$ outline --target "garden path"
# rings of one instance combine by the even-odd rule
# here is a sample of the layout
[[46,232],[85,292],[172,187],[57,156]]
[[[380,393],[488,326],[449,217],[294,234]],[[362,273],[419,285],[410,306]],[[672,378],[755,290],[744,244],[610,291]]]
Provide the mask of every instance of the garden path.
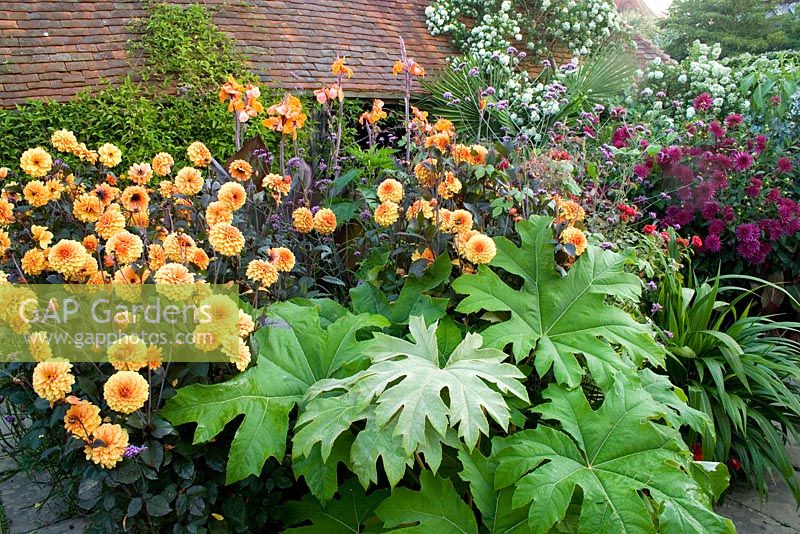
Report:
[[[5,534],[2,518],[4,508],[11,534],[78,534],[85,531],[87,521],[83,518],[65,519],[62,515],[65,510],[64,504],[56,497],[37,507],[46,498],[49,488],[47,475],[42,472],[32,476],[20,473],[0,483],[0,534]],[[800,513],[787,486],[782,481],[771,484],[769,500],[762,502],[758,493],[742,484],[735,487],[728,493],[723,504],[717,508],[719,512],[732,519],[740,534],[781,534],[800,533]],[[15,467],[14,460],[0,453],[0,476]],[[793,464],[800,468],[800,448],[794,447],[793,452]],[[0,418],[0,426],[5,423]]]

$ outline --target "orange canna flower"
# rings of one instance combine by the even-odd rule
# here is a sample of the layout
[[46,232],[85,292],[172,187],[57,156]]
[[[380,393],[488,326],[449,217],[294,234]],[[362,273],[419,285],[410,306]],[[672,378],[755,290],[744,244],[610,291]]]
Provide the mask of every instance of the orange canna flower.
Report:
[[336,61],[332,65],[332,73],[338,76],[345,76],[348,78],[352,77],[354,71],[349,67],[345,66],[346,57],[337,57]]

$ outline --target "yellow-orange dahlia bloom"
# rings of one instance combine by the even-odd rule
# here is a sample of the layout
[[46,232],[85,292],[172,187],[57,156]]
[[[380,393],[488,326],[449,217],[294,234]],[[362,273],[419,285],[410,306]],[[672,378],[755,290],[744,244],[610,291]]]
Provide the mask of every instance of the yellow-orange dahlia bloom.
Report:
[[575,256],[580,256],[586,249],[588,243],[585,234],[580,229],[570,226],[563,230],[560,237],[562,244],[572,244],[575,248]]
[[186,266],[178,263],[166,263],[155,272],[154,279],[158,292],[173,300],[180,301],[191,297],[194,292],[194,277],[190,272]]
[[269,249],[268,254],[272,262],[280,272],[289,272],[294,268],[296,261],[295,256],[291,250],[285,247],[275,247]]
[[558,219],[566,221],[570,224],[583,221],[585,218],[585,210],[577,203],[571,200],[565,201],[558,199],[556,199],[558,214]]
[[85,264],[88,254],[81,243],[73,240],[67,240],[65,239],[60,241],[49,250],[48,255],[48,261],[50,268],[66,276],[71,276],[75,275],[82,270]]
[[464,249],[464,257],[473,264],[486,264],[490,263],[496,254],[496,247],[494,241],[486,235],[478,233],[470,238],[467,242]]
[[452,212],[450,219],[450,227],[452,232],[459,233],[471,230],[473,226],[473,219],[472,214],[468,211],[463,209],[459,209]]
[[74,133],[65,129],[61,129],[53,132],[51,136],[51,144],[58,150],[62,152],[67,152],[71,153],[76,151],[79,145],[76,137]]
[[23,256],[21,262],[21,266],[24,273],[31,276],[36,276],[42,273],[47,267],[47,254],[45,250],[36,248],[27,251]]
[[83,161],[87,161],[91,164],[95,164],[99,156],[97,152],[92,150],[88,149],[84,142],[79,144],[73,153]]
[[42,177],[48,174],[52,168],[53,162],[52,157],[41,146],[24,151],[20,160],[20,167],[25,173],[32,177]]
[[279,273],[277,267],[271,262],[260,260],[252,260],[248,265],[246,272],[246,276],[250,279],[259,283],[267,289],[277,281]]
[[255,330],[255,325],[254,321],[250,315],[243,310],[239,309],[239,317],[237,323],[237,332],[240,337],[245,338],[251,334]]
[[437,160],[433,158],[427,158],[417,164],[414,168],[414,174],[422,187],[433,187],[437,178],[436,168],[437,164]]
[[4,255],[7,250],[11,247],[11,241],[8,233],[4,230],[0,230],[0,256]]
[[323,235],[328,235],[333,233],[336,228],[337,222],[335,214],[331,209],[325,208],[320,208],[314,216],[313,221],[314,230]]
[[385,202],[390,201],[395,203],[399,203],[402,201],[404,194],[403,187],[401,183],[395,179],[389,178],[380,183],[377,189],[377,194],[381,202]]
[[108,347],[107,353],[109,361],[116,370],[121,371],[137,371],[146,365],[147,359],[147,347],[145,343],[135,335],[125,335],[118,339]]
[[219,201],[213,201],[206,207],[206,222],[209,227],[212,227],[217,224],[223,222],[231,224],[233,220],[233,213],[230,206]]
[[86,439],[95,432],[102,422],[100,415],[100,408],[88,401],[84,400],[74,400],[64,416],[64,424],[65,430],[80,439]]
[[373,216],[376,222],[383,227],[387,227],[398,221],[399,217],[400,208],[398,204],[392,201],[383,201],[376,209]]
[[144,250],[144,245],[141,239],[136,235],[123,230],[110,238],[106,244],[106,252],[114,257],[117,262],[124,265],[132,263],[140,258]]
[[234,226],[228,223],[219,223],[211,228],[208,234],[208,240],[214,250],[223,255],[230,256],[235,256],[239,254],[245,245],[245,239],[241,231]]
[[96,222],[102,215],[104,207],[102,201],[95,196],[87,193],[85,193],[76,198],[73,204],[73,215],[79,220],[83,222]]
[[239,159],[238,159],[231,162],[228,168],[229,174],[236,180],[242,182],[247,181],[252,176],[253,170],[249,162]]
[[488,150],[481,145],[472,145],[471,147],[470,163],[474,165],[482,165],[486,162],[486,157],[488,154]]
[[139,185],[145,185],[153,178],[153,170],[150,163],[136,163],[129,168],[127,175],[131,181]]
[[210,259],[206,252],[202,248],[196,247],[189,251],[189,256],[188,258],[189,262],[202,271],[207,269],[210,261]]
[[430,247],[426,247],[421,253],[418,251],[413,252],[411,258],[412,262],[420,259],[424,259],[429,262],[435,261],[436,257],[434,253]]
[[439,184],[437,188],[437,192],[443,199],[449,199],[453,196],[461,191],[462,187],[461,181],[451,172],[447,172],[444,179]]
[[204,143],[197,141],[192,143],[191,143],[187,149],[187,156],[194,165],[198,167],[207,167],[211,162],[212,156],[210,151]]
[[464,257],[466,253],[466,246],[471,238],[480,232],[473,230],[470,230],[462,232],[456,234],[453,239],[453,244],[459,256]]
[[122,154],[119,148],[110,143],[104,143],[98,150],[99,161],[107,168],[112,168],[117,166],[121,162]]
[[174,185],[179,193],[187,196],[191,196],[195,195],[201,191],[204,183],[202,176],[199,170],[192,167],[183,167],[177,174],[174,181]]
[[95,223],[95,230],[98,235],[104,239],[110,239],[114,235],[124,230],[126,221],[124,216],[121,211],[120,207],[116,204],[111,204]]
[[169,175],[174,164],[174,158],[168,153],[162,152],[153,157],[152,168],[155,174],[162,177]]
[[298,232],[305,233],[311,232],[314,228],[314,218],[311,210],[305,207],[295,208],[292,214],[292,220],[293,226]]
[[157,244],[150,244],[147,249],[148,265],[149,269],[153,271],[157,270],[166,263],[166,254],[163,247]]
[[112,410],[125,414],[129,414],[141,408],[148,399],[149,391],[149,387],[147,382],[138,372],[132,371],[118,371],[110,377],[105,384],[103,390],[104,398]]
[[31,225],[31,232],[33,241],[37,243],[38,247],[45,248],[52,242],[53,233],[49,231],[47,227],[43,226],[35,225]]
[[0,226],[6,226],[11,224],[15,221],[14,210],[14,205],[5,198],[0,198]]
[[167,258],[173,261],[185,263],[189,261],[190,251],[196,248],[196,243],[189,235],[182,233],[170,233],[163,241],[163,248]]
[[235,211],[244,206],[247,198],[246,192],[243,186],[236,182],[227,182],[221,186],[218,192],[218,200],[229,207],[231,210]]
[[445,151],[450,143],[451,139],[449,133],[437,133],[430,136],[425,139],[425,148],[429,148],[434,147],[443,152]]
[[230,362],[235,364],[236,368],[240,371],[246,370],[251,360],[251,355],[249,347],[246,341],[239,337],[235,336],[227,336],[222,339],[222,344],[221,351],[229,357]]
[[146,211],[148,207],[150,199],[146,189],[141,186],[137,185],[127,187],[122,193],[120,200],[123,206],[129,211]]
[[413,202],[406,211],[406,219],[410,221],[416,219],[421,213],[425,219],[432,219],[434,214],[434,209],[435,203],[424,199],[420,199]]
[[117,463],[121,461],[128,445],[128,434],[119,424],[101,424],[93,433],[93,442],[86,445],[84,449],[86,459],[105,468],[110,469],[114,468]]
[[162,348],[156,345],[149,345],[147,355],[147,366],[150,370],[154,370],[160,368],[162,364]]
[[32,382],[33,388],[38,396],[52,403],[62,400],[70,390],[75,381],[75,377],[71,374],[72,364],[66,361],[60,360],[49,360],[38,363],[34,369]]
[[27,345],[33,359],[38,362],[46,361],[52,357],[52,350],[49,343],[46,332],[40,331],[38,332],[33,332],[28,336]]
[[119,190],[107,183],[103,183],[95,186],[94,190],[89,193],[101,201],[103,207],[109,206],[119,195]]
[[46,205],[52,198],[49,190],[44,183],[38,180],[33,180],[26,184],[23,190],[23,195],[26,201],[33,207],[40,207]]

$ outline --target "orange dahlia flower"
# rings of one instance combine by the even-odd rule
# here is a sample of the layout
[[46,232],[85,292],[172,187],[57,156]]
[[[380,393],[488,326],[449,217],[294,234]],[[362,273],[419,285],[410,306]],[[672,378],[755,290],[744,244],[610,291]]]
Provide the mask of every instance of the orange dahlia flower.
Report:
[[[147,400],[149,395],[149,387],[147,382],[138,372],[132,371],[118,371],[109,378],[105,384],[103,390],[104,398],[112,410],[125,414],[129,414],[141,408]],[[146,357],[146,346],[144,356]]]
[[84,449],[86,459],[105,468],[110,469],[114,468],[118,462],[122,460],[124,453],[128,445],[128,434],[120,425],[114,424],[102,424],[93,433],[93,443],[87,444]]
[[234,256],[239,255],[245,244],[245,239],[241,231],[231,224],[222,222],[212,226],[208,234],[208,240],[214,250],[223,255],[228,256]]
[[75,377],[71,374],[72,364],[66,361],[60,360],[49,360],[38,363],[34,369],[32,382],[33,388],[37,395],[53,404],[54,402],[62,400],[70,390],[75,381]]

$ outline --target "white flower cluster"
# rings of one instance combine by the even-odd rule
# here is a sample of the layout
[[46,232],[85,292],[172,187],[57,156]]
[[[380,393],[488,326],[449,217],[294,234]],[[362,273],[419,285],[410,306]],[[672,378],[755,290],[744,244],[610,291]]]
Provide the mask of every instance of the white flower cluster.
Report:
[[[435,0],[426,10],[428,28],[433,35],[450,34],[454,43],[463,53],[485,59],[497,59],[502,65],[511,66],[515,60],[515,55],[509,52],[509,47],[524,48],[542,57],[546,57],[553,42],[560,42],[577,56],[586,56],[616,33],[622,30],[622,20],[612,0]],[[465,18],[473,21],[469,28],[464,22]]]
[[675,118],[681,117],[690,121],[697,113],[692,104],[693,99],[702,93],[708,93],[712,99],[714,112],[745,112],[749,106],[749,99],[745,98],[739,89],[739,84],[742,78],[742,71],[731,67],[720,61],[721,49],[719,45],[706,45],[696,40],[690,48],[688,57],[680,63],[664,63],[658,58],[651,63],[644,74],[643,84],[639,86],[639,95],[647,98],[646,89],[652,94],[662,94],[673,103],[669,106]]
[[539,9],[543,18],[548,21],[547,28],[552,35],[567,46],[575,54],[581,56],[587,56],[600,44],[606,41],[614,34],[622,31],[622,20],[614,2],[606,0],[570,0],[558,2],[543,0]]

